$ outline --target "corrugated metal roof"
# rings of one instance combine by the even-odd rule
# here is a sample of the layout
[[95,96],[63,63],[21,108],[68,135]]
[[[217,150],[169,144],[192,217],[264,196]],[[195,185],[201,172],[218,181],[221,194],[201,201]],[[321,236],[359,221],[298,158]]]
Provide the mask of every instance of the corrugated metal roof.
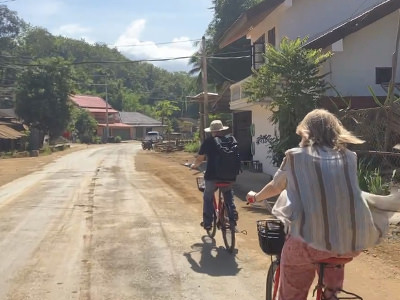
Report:
[[13,129],[5,125],[0,125],[0,139],[18,139],[25,135],[24,134]]
[[[85,109],[92,113],[103,113],[105,114],[107,112],[106,108],[83,108]],[[108,113],[117,113],[118,111],[114,109],[110,108],[108,109]]]
[[[95,96],[79,95],[75,95],[70,97],[72,101],[80,107],[83,108],[106,108],[106,101],[102,98]],[[113,109],[112,108],[108,103],[108,108],[111,109],[109,108]]]
[[137,112],[120,112],[120,114],[121,122],[126,124],[142,126],[147,126],[145,125],[152,126],[162,126],[161,122],[145,115]]
[[17,117],[15,113],[15,110],[12,108],[8,108],[10,109],[0,109],[0,117],[14,118],[18,118]]
[[[132,128],[133,126],[128,124],[120,123],[110,123],[109,122],[108,127],[113,128]],[[97,125],[101,127],[106,127],[107,125],[108,124],[100,123]]]

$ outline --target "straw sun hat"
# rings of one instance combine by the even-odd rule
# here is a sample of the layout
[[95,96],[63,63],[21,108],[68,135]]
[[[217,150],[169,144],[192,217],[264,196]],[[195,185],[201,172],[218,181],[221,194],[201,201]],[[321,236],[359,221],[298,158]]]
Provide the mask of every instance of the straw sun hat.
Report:
[[222,121],[220,120],[215,120],[210,123],[210,127],[204,129],[205,132],[216,132],[225,130],[229,128],[228,126],[223,126]]

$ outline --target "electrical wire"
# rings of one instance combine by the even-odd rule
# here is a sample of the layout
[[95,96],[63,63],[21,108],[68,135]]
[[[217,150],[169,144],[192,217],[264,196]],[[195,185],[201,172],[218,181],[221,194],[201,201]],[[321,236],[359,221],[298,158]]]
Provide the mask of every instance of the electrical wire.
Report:
[[[184,56],[180,57],[167,58],[151,59],[130,60],[118,61],[90,61],[70,62],[66,62],[61,65],[77,65],[100,64],[126,64],[146,62],[154,62],[171,61],[191,58],[192,56]],[[35,64],[13,63],[11,64],[4,64],[5,67],[13,68],[18,67],[35,67],[46,66],[43,64]],[[235,56],[225,57],[209,56],[205,58],[209,59],[224,60],[237,59],[250,58],[250,54],[245,56]],[[201,56],[197,56],[195,57],[201,58]]]
[[201,41],[201,39],[193,39],[191,40],[174,41],[170,42],[158,42],[156,43],[147,41],[139,41],[139,43],[143,43],[144,44],[139,44],[121,45],[109,45],[107,46],[117,47],[115,48],[126,47],[143,47],[157,45],[162,45],[179,43],[192,42],[197,41]]
[[227,80],[233,83],[236,81],[233,80],[228,78],[217,70],[212,64],[206,64],[213,69],[216,73],[226,80]]

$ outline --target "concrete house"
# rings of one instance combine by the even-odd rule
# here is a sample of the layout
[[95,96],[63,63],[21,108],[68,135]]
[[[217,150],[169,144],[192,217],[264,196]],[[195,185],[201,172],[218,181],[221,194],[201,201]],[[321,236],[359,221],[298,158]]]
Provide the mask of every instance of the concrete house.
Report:
[[97,135],[103,138],[106,138],[106,133],[107,127],[109,131],[108,134],[109,137],[113,137],[120,136],[124,140],[132,139],[133,135],[133,126],[126,124],[122,123],[120,117],[119,112],[107,104],[105,100],[101,98],[96,96],[80,95],[74,95],[70,97],[70,98],[73,103],[80,108],[88,111],[95,119],[98,123],[97,131]]
[[118,112],[122,123],[132,126],[132,134],[131,139],[136,139],[140,140],[144,138],[147,132],[152,131],[158,131],[162,133],[165,126],[159,121],[138,112]]
[[[298,37],[309,37],[306,47],[313,48],[320,48],[324,51],[332,51],[333,55],[325,64],[321,73],[329,73],[325,80],[331,84],[345,97],[352,98],[352,104],[355,108],[368,107],[371,103],[371,95],[367,86],[372,87],[377,96],[387,96],[387,84],[391,78],[392,55],[395,49],[397,29],[399,18],[400,0],[388,0],[384,1],[370,0],[265,0],[242,14],[224,34],[220,41],[220,49],[244,36],[251,41],[253,52],[253,68],[257,69],[263,62],[263,53],[266,42],[277,47],[284,36],[294,40]],[[263,172],[273,174],[277,168],[272,164],[268,154],[269,138],[274,135],[277,130],[268,120],[271,113],[268,109],[268,100],[261,105],[248,102],[243,88],[244,82],[250,78],[246,78],[241,81],[231,85],[231,98],[230,107],[234,114],[234,119],[249,123],[249,132],[252,136],[251,145],[252,159],[260,161],[263,165]],[[329,90],[326,95],[333,97],[337,96],[333,90]],[[396,78],[400,77],[398,69]]]

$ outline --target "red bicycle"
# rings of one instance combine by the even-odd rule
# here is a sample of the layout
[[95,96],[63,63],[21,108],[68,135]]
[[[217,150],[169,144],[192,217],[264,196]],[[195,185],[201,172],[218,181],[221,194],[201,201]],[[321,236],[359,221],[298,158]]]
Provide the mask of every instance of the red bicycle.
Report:
[[[260,248],[262,249],[264,253],[271,256],[271,263],[267,274],[266,287],[266,300],[277,300],[280,276],[280,263],[281,253],[286,236],[284,229],[284,226],[280,220],[274,219],[257,220],[257,228]],[[313,291],[313,297],[315,294],[317,300],[324,300],[323,295],[325,290],[324,279],[324,270],[327,268],[343,268],[346,263],[350,262],[353,258],[339,258],[334,257],[317,262],[319,270],[318,282]],[[338,291],[347,296],[343,297],[337,297],[333,299],[355,299],[364,300],[359,295],[342,290]]]
[[[236,224],[230,221],[229,214],[229,208],[226,204],[223,198],[223,194],[222,190],[232,185],[232,182],[216,182],[216,190],[218,190],[218,197],[216,198],[214,193],[213,201],[214,211],[213,220],[212,225],[210,230],[206,230],[209,237],[214,238],[216,233],[217,228],[221,230],[224,243],[226,248],[228,252],[232,253],[235,247],[235,240]],[[198,189],[204,193],[205,185],[204,177],[197,177],[197,183]]]

